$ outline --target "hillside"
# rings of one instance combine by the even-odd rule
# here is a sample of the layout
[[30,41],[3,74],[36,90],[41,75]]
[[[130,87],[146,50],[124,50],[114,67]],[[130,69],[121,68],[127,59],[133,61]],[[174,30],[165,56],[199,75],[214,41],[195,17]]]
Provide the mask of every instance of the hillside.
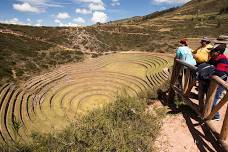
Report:
[[151,51],[172,52],[176,47],[179,39],[184,37],[195,38],[200,38],[206,36],[213,38],[217,37],[221,34],[228,34],[228,10],[227,12],[228,4],[228,0],[194,0],[178,8],[172,8],[140,17],[135,17],[117,21],[102,25],[93,27],[93,30],[97,32],[98,37],[110,45],[116,46],[118,47],[122,45],[128,48],[125,49],[134,49],[144,51]]
[[65,63],[80,61],[87,55],[94,57],[96,56],[113,52],[134,50],[139,51],[159,52],[164,53],[168,52],[170,53],[174,52],[178,44],[178,40],[184,37],[193,38],[199,38],[206,36],[214,38],[222,34],[228,34],[228,0],[193,0],[188,3],[178,8],[172,8],[144,16],[140,16],[102,24],[85,27],[35,27],[14,25],[0,24],[0,85],[4,82],[23,80],[39,73],[45,69],[49,69]]

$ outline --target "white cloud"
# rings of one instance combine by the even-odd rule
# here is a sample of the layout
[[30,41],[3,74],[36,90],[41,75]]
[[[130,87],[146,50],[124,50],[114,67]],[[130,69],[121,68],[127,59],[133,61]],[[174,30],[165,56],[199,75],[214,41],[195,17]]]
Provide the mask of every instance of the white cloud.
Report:
[[37,21],[38,23],[42,23],[44,21],[42,19],[38,19]]
[[57,14],[56,17],[58,19],[65,19],[70,18],[70,15],[66,12],[61,12]]
[[120,4],[119,0],[112,0],[111,2],[111,6],[119,6]]
[[61,20],[56,19],[53,21],[59,25],[57,26],[66,27],[73,27],[82,26],[79,24],[72,23],[70,22],[66,24],[61,21]]
[[77,24],[69,22],[70,23],[64,24],[63,25],[63,26],[70,27],[77,27],[82,25],[78,24]]
[[21,25],[34,26],[42,26],[42,24],[40,24],[44,21],[37,20],[36,23],[32,22],[33,21],[29,18],[26,19],[26,22],[21,21],[17,18],[10,18],[12,19],[0,20],[0,23],[9,24]]
[[32,22],[30,18],[25,19],[28,21],[26,22]]
[[[88,12],[97,11],[104,11],[105,9],[105,5],[102,0],[77,0],[77,1],[82,3],[86,3],[88,6],[89,11],[87,11],[83,10],[84,12],[88,14],[90,13]],[[78,12],[82,11],[82,10],[78,10],[76,9]]]
[[37,20],[36,23],[32,22],[33,21],[29,18],[26,19],[27,23],[19,20],[18,18],[11,18],[13,19],[8,19],[1,21],[0,19],[0,23],[10,24],[23,25],[38,26],[42,26],[42,24],[40,24],[44,21],[40,20]]
[[60,24],[62,22],[60,20],[56,19],[54,21],[55,23]]
[[93,14],[91,21],[95,23],[100,22],[100,23],[104,23],[107,22],[108,18],[107,14],[103,13],[105,12],[95,11]]
[[85,23],[85,21],[82,17],[78,17],[72,20],[75,22],[80,23]]
[[91,10],[83,8],[78,8],[74,11],[79,14],[85,14],[83,15],[87,14],[91,14],[93,12]]
[[13,24],[24,25],[30,25],[30,23],[25,23],[21,21],[17,18],[13,18],[11,19],[4,20],[2,21],[0,20],[1,23],[9,24]]
[[188,2],[191,0],[152,0],[152,2],[158,3],[162,3],[175,4],[175,3],[178,4],[183,4]]
[[102,3],[103,5],[103,1],[101,0],[76,0],[83,3]]
[[16,3],[12,5],[14,9],[22,12],[27,12],[40,13],[45,12],[47,8],[52,7],[62,7],[67,4],[71,4],[70,3],[56,2],[53,0],[14,0],[19,2],[20,3]]
[[102,3],[90,3],[89,5],[89,9],[93,11],[101,11],[105,10],[104,4]]
[[42,12],[42,9],[40,9],[36,7],[32,6],[28,3],[23,3],[21,4],[13,4],[13,8],[18,11],[23,12],[29,12],[38,13]]
[[34,26],[38,26],[38,27],[43,25],[39,23],[35,23],[37,24],[34,24]]
[[16,0],[24,3],[28,3],[35,6],[46,7],[63,7],[64,4],[69,4],[67,3],[54,2],[51,0]]

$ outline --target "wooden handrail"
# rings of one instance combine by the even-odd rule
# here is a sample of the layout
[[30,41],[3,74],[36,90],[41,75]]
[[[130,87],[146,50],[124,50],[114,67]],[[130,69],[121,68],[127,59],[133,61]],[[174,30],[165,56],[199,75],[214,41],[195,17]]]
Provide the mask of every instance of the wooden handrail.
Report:
[[190,70],[197,71],[197,67],[193,65],[187,63],[179,59],[175,59],[177,63],[178,63],[185,66],[186,68],[187,66]]
[[228,133],[228,108],[227,108],[225,116],[223,123],[222,129],[220,135],[220,139],[225,141],[227,139]]
[[[210,78],[213,79],[218,83],[218,84],[223,86],[227,91],[228,89],[228,83],[223,80],[219,77],[215,75],[214,75]],[[192,65],[180,60],[181,59],[175,59],[176,62],[190,69],[191,70],[196,72],[198,68],[196,66]]]
[[221,109],[221,107],[225,105],[227,103],[228,99],[228,94],[226,94],[223,98],[218,104],[218,105],[215,106],[212,111],[209,115],[209,116],[206,117],[206,120],[211,120],[214,116],[216,112],[218,112],[219,109]]
[[[190,98],[189,99],[189,95],[197,80],[196,73],[198,69],[197,67],[189,64],[185,62],[178,59],[174,59],[174,63],[172,75],[170,84],[169,95],[169,103],[175,102],[174,101],[175,93],[179,94],[184,100],[197,114],[205,124],[207,124],[212,131],[212,132],[216,132],[219,136],[216,136],[218,140],[222,144],[223,148],[227,150],[228,152],[228,145],[225,141],[227,140],[228,136],[228,107],[227,107],[225,116],[222,127],[220,132],[219,134],[211,124],[210,120],[214,117],[215,113],[220,109],[227,103],[228,99],[228,93],[226,93],[225,95],[217,105],[212,109],[213,104],[218,86],[221,86],[228,92],[228,83],[223,80],[219,77],[215,75],[212,76],[210,80],[210,85],[207,92],[205,92],[205,88],[203,83],[206,83],[202,80],[198,80],[199,82],[198,95],[199,105],[197,106],[193,106],[194,104]],[[207,94],[206,102],[204,99],[205,94]],[[178,79],[181,77],[182,75],[182,79]],[[178,87],[183,86],[180,88]]]
[[222,86],[227,92],[228,90],[228,83],[227,82],[223,80],[219,77],[215,75],[213,75],[211,79],[215,80],[218,84]]

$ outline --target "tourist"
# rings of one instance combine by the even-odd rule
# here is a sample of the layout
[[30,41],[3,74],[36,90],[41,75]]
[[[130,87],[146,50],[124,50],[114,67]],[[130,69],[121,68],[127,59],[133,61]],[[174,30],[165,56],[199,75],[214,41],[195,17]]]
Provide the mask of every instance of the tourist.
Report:
[[181,41],[180,39],[180,45],[177,49],[176,54],[176,58],[186,62],[187,63],[192,65],[196,65],[196,62],[194,58],[193,57],[192,53],[192,49],[189,48],[187,42],[187,40],[186,39],[182,39]]
[[224,53],[228,58],[228,36],[224,35],[220,35],[214,42],[216,44],[226,44],[226,49]]
[[206,37],[204,37],[201,41],[201,46],[197,49],[192,52],[193,53],[193,57],[194,57],[197,63],[198,64],[199,64],[203,63],[208,62],[209,58],[209,52],[211,51],[208,49],[213,47],[211,44],[210,40]]
[[[211,50],[210,55],[211,58],[208,63],[215,66],[215,71],[214,75],[216,75],[218,76],[225,81],[227,80],[228,72],[228,59],[224,54],[226,48],[226,44],[216,44],[213,48],[209,49]],[[221,95],[224,89],[221,85],[217,88],[217,89],[215,97],[213,104],[213,107],[217,105],[219,101]],[[217,112],[214,117],[215,120],[220,120],[220,116],[219,112]]]

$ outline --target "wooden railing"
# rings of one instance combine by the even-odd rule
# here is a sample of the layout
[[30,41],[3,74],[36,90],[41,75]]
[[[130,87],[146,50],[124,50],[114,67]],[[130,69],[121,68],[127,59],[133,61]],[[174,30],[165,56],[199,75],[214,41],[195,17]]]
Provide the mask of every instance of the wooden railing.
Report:
[[[212,120],[215,115],[215,113],[219,111],[222,107],[227,106],[228,96],[227,89],[228,91],[228,83],[223,80],[217,76],[213,76],[210,80],[209,88],[205,90],[203,83],[205,83],[205,81],[201,81],[197,80],[196,75],[197,71],[197,67],[187,64],[187,63],[177,59],[175,59],[174,62],[173,70],[172,74],[170,87],[169,92],[169,100],[170,104],[174,104],[174,100],[175,94],[178,94],[178,96],[182,97],[183,101],[187,103],[197,114],[201,119],[203,124],[204,122],[211,130],[214,134],[215,136],[222,145],[227,152],[228,150],[227,140],[228,132],[228,107],[226,107],[226,112],[224,118],[222,127],[220,132],[217,131],[212,124]],[[218,86],[222,86],[226,91],[225,95],[223,97],[217,105],[212,109],[213,104],[215,96]],[[194,90],[197,95],[198,93],[198,99],[194,100],[194,99],[190,97],[191,92],[194,92]],[[193,89],[195,88],[196,84],[198,84],[198,89]],[[207,92],[204,91],[207,90]]]

